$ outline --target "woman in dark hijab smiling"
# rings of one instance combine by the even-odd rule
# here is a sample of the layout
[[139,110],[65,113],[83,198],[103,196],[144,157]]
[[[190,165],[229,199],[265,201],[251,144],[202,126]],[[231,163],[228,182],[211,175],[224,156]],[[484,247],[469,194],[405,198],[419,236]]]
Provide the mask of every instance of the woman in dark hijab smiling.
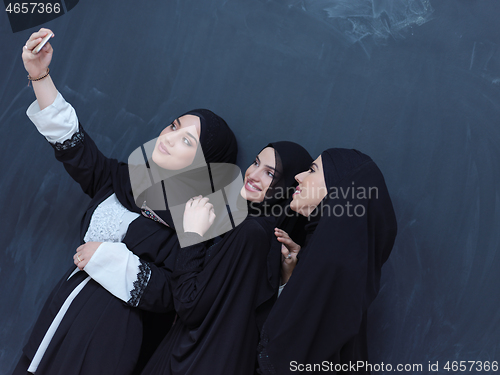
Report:
[[[334,372],[350,372],[349,364],[359,361],[368,361],[366,332],[367,310],[379,291],[381,268],[392,250],[397,230],[396,220],[390,197],[381,172],[371,158],[356,150],[338,149],[328,149],[316,159],[309,170],[296,175],[297,185],[290,207],[302,215],[310,217],[312,221],[307,228],[310,233],[308,241],[298,256],[300,260],[264,325],[258,352],[259,369],[262,374],[286,374],[304,370],[308,373]],[[290,246],[286,232],[278,236]],[[356,373],[370,373],[364,368],[359,368]]]
[[[206,163],[235,163],[237,154],[236,138],[223,119],[208,110],[191,111],[177,118],[169,126],[162,121],[162,130],[156,141],[149,142],[151,146],[137,168],[104,156],[79,122],[74,109],[59,93],[48,74],[48,69],[52,56],[52,48],[49,42],[36,56],[31,51],[50,30],[42,29],[32,35],[23,49],[23,62],[31,78],[37,99],[26,112],[33,122],[54,148],[56,159],[62,162],[66,170],[91,199],[81,222],[81,245],[74,256],[75,265],[71,266],[54,288],[41,311],[13,374],[25,375],[29,373],[57,375],[83,374],[87,375],[132,374],[138,363],[141,349],[144,363],[173,321],[173,303],[169,280],[179,242],[163,192],[163,181],[153,185],[149,179],[139,195],[134,194],[129,171],[141,167],[147,176],[152,170],[163,171],[173,179],[179,180],[195,172],[206,171]],[[164,208],[152,210],[141,210],[141,204],[159,196]],[[80,213],[75,213],[75,224],[80,221]],[[191,194],[205,192],[194,187]]]
[[260,305],[272,297],[274,292],[268,278],[268,256],[274,228],[277,220],[272,214],[279,214],[288,200],[282,188],[294,186],[294,175],[308,166],[312,159],[305,149],[293,142],[276,142],[269,145],[260,152],[255,161],[246,171],[239,207],[249,211],[249,217],[212,247],[201,241],[208,222],[212,216],[210,205],[205,198],[197,197],[187,204],[184,219],[184,230],[191,236],[198,239],[200,243],[180,250],[172,278],[172,290],[178,319],[144,370],[145,375],[165,374],[200,375],[254,374],[256,361],[255,355],[259,337]]

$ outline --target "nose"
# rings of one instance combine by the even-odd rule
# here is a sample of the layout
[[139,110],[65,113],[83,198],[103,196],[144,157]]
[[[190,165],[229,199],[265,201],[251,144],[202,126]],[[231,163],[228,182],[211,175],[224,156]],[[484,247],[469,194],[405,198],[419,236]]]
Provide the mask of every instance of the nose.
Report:
[[166,134],[164,138],[167,143],[171,146],[175,143],[176,137],[176,133],[174,132],[170,132]]
[[254,168],[248,175],[248,177],[255,181],[260,181],[259,175],[261,174],[259,172],[260,168],[256,167],[258,168]]
[[308,172],[305,172],[307,171],[303,172],[302,172],[298,174],[295,176],[295,180],[299,183],[301,183],[303,180],[303,175]]

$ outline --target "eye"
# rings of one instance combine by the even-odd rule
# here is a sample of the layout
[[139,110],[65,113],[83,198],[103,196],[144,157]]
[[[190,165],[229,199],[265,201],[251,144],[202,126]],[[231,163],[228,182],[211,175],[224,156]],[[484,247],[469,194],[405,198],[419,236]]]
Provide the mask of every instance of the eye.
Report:
[[311,166],[309,169],[309,173],[314,173],[315,172],[313,168]]
[[274,173],[272,171],[268,171],[267,173],[269,177],[274,178]]
[[258,163],[257,159],[253,162],[253,166],[254,165],[258,167],[259,165],[259,161]]
[[173,123],[170,125],[173,131],[177,130],[177,126]]
[[183,142],[189,146],[192,146],[191,142],[186,138],[183,138]]

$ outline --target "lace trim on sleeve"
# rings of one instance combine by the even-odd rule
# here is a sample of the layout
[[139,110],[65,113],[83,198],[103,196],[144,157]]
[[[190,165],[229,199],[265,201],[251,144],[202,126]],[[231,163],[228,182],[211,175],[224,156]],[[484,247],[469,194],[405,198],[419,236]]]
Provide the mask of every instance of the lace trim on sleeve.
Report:
[[151,269],[148,264],[148,263],[140,259],[139,272],[137,276],[137,280],[133,282],[134,289],[130,292],[131,298],[127,302],[127,304],[133,307],[137,307],[146,287],[147,287],[151,273]]
[[77,132],[73,134],[70,138],[62,142],[51,143],[55,150],[60,151],[64,151],[74,147],[82,143],[84,139],[84,133],[80,130],[77,131]]

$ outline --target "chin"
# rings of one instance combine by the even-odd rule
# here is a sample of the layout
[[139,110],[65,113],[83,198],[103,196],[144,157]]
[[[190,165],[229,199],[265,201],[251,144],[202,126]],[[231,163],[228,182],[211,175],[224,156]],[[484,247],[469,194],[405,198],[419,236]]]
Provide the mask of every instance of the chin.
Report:
[[151,158],[154,163],[163,168],[164,168],[163,164],[166,164],[162,162],[162,159],[160,155],[158,155],[159,152],[155,149],[153,151]]
[[290,204],[290,209],[299,214],[305,217],[308,217],[308,215],[304,213],[304,212],[302,209],[303,207],[299,205],[299,203],[294,200],[292,200],[292,202]]

